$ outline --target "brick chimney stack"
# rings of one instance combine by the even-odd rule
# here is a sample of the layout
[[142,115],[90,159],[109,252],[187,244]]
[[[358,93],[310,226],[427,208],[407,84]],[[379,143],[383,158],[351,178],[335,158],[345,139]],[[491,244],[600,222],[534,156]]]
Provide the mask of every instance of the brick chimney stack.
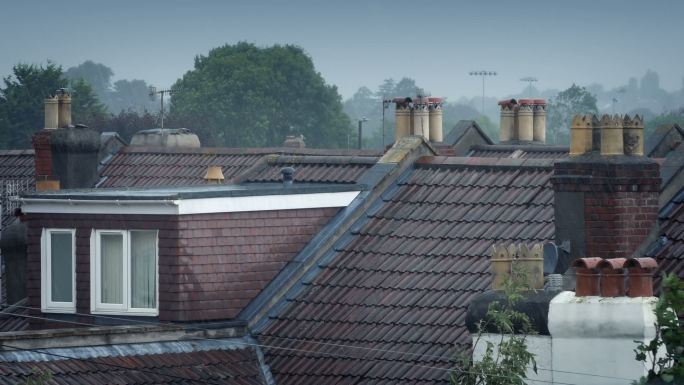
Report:
[[[571,159],[555,163],[552,181],[555,193],[556,244],[570,241],[570,255],[559,261],[558,272],[562,273],[573,259],[586,257],[609,258],[630,258],[645,239],[657,218],[660,183],[659,164],[643,155],[624,155],[624,141],[630,140],[629,154],[643,154],[643,123],[640,136],[638,132],[631,132],[628,140],[623,134],[624,121],[630,122],[630,127],[639,130],[640,117],[605,116],[599,121],[595,116],[581,116],[573,118]],[[599,136],[601,142],[599,147],[595,142]],[[597,130],[600,135],[589,135]]]

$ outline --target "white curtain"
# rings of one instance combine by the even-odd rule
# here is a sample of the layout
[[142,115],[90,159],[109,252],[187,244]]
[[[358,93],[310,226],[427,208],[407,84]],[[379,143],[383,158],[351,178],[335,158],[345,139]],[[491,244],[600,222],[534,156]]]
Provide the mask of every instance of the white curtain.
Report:
[[73,286],[73,260],[72,262],[73,249],[72,236],[70,232],[52,232],[50,238],[50,245],[51,269],[50,273],[51,291],[51,301],[56,302],[72,302]]
[[100,239],[101,277],[101,302],[109,304],[123,304],[123,246],[123,234],[101,234]]
[[156,308],[156,250],[157,246],[156,242],[157,238],[155,231],[131,231],[131,307],[136,308]]

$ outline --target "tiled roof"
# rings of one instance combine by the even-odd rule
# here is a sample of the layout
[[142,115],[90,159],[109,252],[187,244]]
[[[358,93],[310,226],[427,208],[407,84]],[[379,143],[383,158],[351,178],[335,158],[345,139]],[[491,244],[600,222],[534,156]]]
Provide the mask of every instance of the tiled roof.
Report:
[[656,258],[659,265],[656,277],[655,287],[659,287],[660,272],[664,272],[673,273],[684,279],[684,189],[682,189],[669,203],[662,208],[659,214],[659,219],[661,222],[661,236],[650,248],[646,255]]
[[0,204],[2,208],[1,214],[3,227],[7,225],[14,220],[13,211],[16,205],[10,202],[10,197],[15,196],[20,192],[34,189],[34,150],[0,150]]
[[369,210],[335,248],[325,255],[269,313],[269,317],[257,324],[253,330],[264,345],[277,348],[265,348],[267,362],[278,384],[448,384],[451,359],[470,342],[464,320],[469,300],[490,286],[488,249],[495,243],[515,241],[533,243],[553,240],[554,235],[553,212],[553,193],[549,180],[552,173],[551,161],[511,159],[502,166],[496,159],[429,157],[418,162],[415,169],[407,171]]
[[9,362],[0,362],[0,385],[24,383],[34,371],[48,371],[52,377],[46,384],[116,384],[121,385],[146,384],[215,384],[260,385],[265,383],[259,368],[258,360],[255,351],[249,348],[242,349],[198,351],[192,352],[135,355],[112,357],[102,357],[83,359],[60,359],[48,361]]
[[[28,327],[28,318],[24,316],[29,315],[29,308],[27,308],[27,300],[23,299],[16,304],[2,308],[0,315],[0,332],[14,332],[26,330]],[[6,301],[6,297],[4,288],[3,286],[2,301],[3,305]],[[5,278],[3,275],[3,282]]]
[[363,156],[310,156],[288,155],[273,155],[268,157],[261,167],[256,168],[250,172],[246,172],[241,181],[248,182],[277,182],[282,180],[281,168],[290,166],[295,169],[294,182],[315,183],[355,183],[362,174],[376,163],[379,157]]
[[[237,177],[243,173],[251,170],[267,154],[285,154],[305,156],[352,156],[356,155],[377,156],[374,151],[353,151],[285,148],[259,148],[251,149],[229,148],[166,149],[138,147],[127,147],[113,157],[103,168],[100,173],[101,179],[97,187],[134,187],[157,186],[180,186],[204,184],[203,177],[208,166],[221,166],[226,180]],[[331,181],[330,176],[324,176],[324,180],[311,180],[315,182]],[[310,175],[320,177],[320,174]]]
[[469,156],[476,157],[499,158],[539,159],[565,159],[569,157],[569,151],[568,147],[539,145],[477,145],[472,147]]

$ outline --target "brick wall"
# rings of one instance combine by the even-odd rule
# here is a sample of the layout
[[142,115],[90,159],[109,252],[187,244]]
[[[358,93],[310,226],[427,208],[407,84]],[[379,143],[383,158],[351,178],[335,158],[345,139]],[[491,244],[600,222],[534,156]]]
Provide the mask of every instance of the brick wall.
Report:
[[[339,208],[324,208],[240,213],[223,213],[179,216],[124,215],[28,214],[28,248],[27,293],[30,307],[41,308],[41,250],[40,237],[43,228],[76,228],[76,304],[78,313],[90,314],[90,236],[93,229],[145,230],[159,230],[159,319],[163,321],[184,321],[230,319],[235,317],[270,281],[337,212]],[[65,323],[48,323],[32,319],[30,328],[71,327],[76,325]],[[95,323],[91,316],[77,316],[72,319],[76,322]],[[53,316],[33,311],[34,316]]]
[[179,243],[177,272],[176,279],[160,288],[160,295],[168,304],[168,313],[159,314],[161,318],[186,321],[193,320],[226,319],[234,318],[311,239],[337,212],[338,208],[311,209],[192,215],[181,216],[179,223]]
[[33,135],[32,142],[35,153],[34,161],[35,163],[35,174],[39,176],[52,176],[52,154],[50,141],[50,137],[53,131],[49,130],[42,130]]
[[[593,154],[555,163],[553,181],[556,201],[555,205],[557,234],[576,239],[571,246],[573,257],[599,257],[606,258],[629,257],[644,241],[657,219],[660,184],[659,166],[656,162],[644,157],[611,156],[603,157]],[[582,234],[570,234],[573,230]],[[558,243],[567,239],[557,239]]]

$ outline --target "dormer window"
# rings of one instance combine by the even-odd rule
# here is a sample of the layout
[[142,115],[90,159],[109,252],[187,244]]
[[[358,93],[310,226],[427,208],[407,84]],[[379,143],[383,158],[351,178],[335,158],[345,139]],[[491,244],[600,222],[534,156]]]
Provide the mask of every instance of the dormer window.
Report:
[[75,313],[75,303],[76,294],[75,285],[75,229],[44,229],[41,238],[41,274],[42,278],[41,293],[41,307],[43,312]]
[[100,313],[154,316],[158,314],[158,303],[157,266],[158,262],[157,237],[157,231],[141,230],[95,230],[91,242],[91,313]]

